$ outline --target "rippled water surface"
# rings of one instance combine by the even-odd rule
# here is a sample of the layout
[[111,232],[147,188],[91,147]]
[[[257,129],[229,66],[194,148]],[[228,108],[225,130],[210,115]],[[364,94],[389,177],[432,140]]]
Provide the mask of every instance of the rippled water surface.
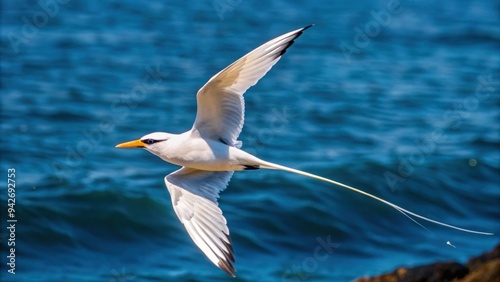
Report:
[[[467,258],[492,248],[499,241],[500,99],[498,94],[500,69],[498,1],[411,2],[377,1],[189,1],[68,1],[56,5],[24,0],[1,2],[1,175],[1,281],[347,281],[392,270],[395,266],[412,266],[441,260],[465,262]],[[269,160],[353,185],[423,215],[466,228],[495,232],[495,236],[479,236],[424,223],[431,232],[424,230],[394,210],[375,201],[334,186],[284,172],[259,170],[236,173],[219,201],[230,226],[239,276],[234,280],[212,265],[193,244],[173,212],[162,178],[177,168],[142,150],[116,150],[115,145],[155,131],[182,132],[191,127],[196,111],[195,92],[215,73],[266,40],[311,23],[317,24],[298,39],[278,64],[246,95],[246,125],[240,137],[247,151]],[[7,168],[16,168],[15,240],[16,275],[7,273]],[[448,239],[456,248],[445,245]]]

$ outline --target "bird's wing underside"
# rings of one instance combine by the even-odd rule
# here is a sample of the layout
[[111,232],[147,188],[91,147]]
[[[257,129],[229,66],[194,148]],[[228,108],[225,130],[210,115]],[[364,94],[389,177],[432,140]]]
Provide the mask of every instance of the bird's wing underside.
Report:
[[185,227],[189,235],[195,243],[212,262],[232,276],[235,276],[236,271],[232,264],[234,261],[233,251],[226,221],[221,210],[218,206],[217,199],[220,191],[225,189],[233,173],[232,171],[220,171],[216,172],[204,171],[184,167],[164,177],[165,183],[170,194],[174,210],[176,214]]
[[202,137],[221,141],[229,145],[236,146],[238,137],[242,129],[244,121],[244,102],[243,95],[248,88],[256,84],[271,68],[281,57],[285,52],[293,43],[295,39],[301,35],[304,30],[311,26],[308,26],[285,34],[269,41],[260,46],[233,63],[212,77],[197,93],[197,114],[195,122],[192,129],[192,134],[196,134]]

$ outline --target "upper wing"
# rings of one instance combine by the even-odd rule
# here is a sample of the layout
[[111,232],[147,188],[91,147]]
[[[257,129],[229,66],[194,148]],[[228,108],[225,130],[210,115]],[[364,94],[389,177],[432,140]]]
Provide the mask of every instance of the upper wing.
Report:
[[217,200],[219,192],[225,189],[233,173],[232,171],[215,172],[198,170],[184,167],[164,177],[165,181],[168,190],[171,195],[172,203],[176,214],[187,230],[188,233],[195,243],[213,263],[234,277],[236,271],[232,264],[234,261],[233,251],[226,221],[218,205]]
[[244,104],[243,95],[248,88],[256,84],[271,68],[280,58],[285,52],[287,48],[291,46],[296,38],[300,36],[304,30],[312,26],[312,25],[287,33],[265,43],[230,65],[212,77],[197,93],[197,116],[192,130],[192,134],[197,134],[204,137],[219,140],[229,145],[236,145],[237,139],[242,129],[244,120]]

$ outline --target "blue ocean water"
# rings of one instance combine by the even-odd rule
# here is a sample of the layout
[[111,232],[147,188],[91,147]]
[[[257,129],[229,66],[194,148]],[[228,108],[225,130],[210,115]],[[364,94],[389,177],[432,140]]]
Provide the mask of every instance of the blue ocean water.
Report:
[[[469,257],[491,249],[499,241],[500,227],[500,111],[499,80],[500,70],[498,1],[278,1],[222,0],[193,2],[171,1],[22,1],[2,1],[1,16],[1,166],[0,281],[351,281],[355,278],[389,271],[398,266],[413,266],[441,260],[465,262]],[[365,190],[422,215],[462,227],[495,233],[494,237],[469,234],[425,223],[427,232],[396,211],[373,200],[337,187],[283,172],[259,170],[235,173],[227,189],[221,194],[220,205],[228,221],[234,247],[238,277],[234,280],[211,264],[193,244],[173,212],[162,178],[177,168],[142,150],[116,150],[115,145],[155,131],[182,132],[191,127],[196,111],[195,92],[215,73],[268,39],[312,23],[316,24],[298,39],[279,63],[255,86],[246,93],[246,124],[240,137],[244,149],[264,159],[324,176]],[[15,233],[10,232],[8,220],[8,168],[15,168]],[[8,273],[9,238],[15,235],[15,274]]]

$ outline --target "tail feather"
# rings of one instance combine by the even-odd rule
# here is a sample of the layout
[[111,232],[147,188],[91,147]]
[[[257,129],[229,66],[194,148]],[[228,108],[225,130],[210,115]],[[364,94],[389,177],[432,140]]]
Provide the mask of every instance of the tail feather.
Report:
[[484,235],[493,235],[493,233],[477,231],[463,228],[448,224],[435,220],[428,218],[405,209],[401,207],[383,199],[369,193],[365,192],[361,190],[327,178],[323,177],[299,170],[276,164],[268,162],[263,161],[260,165],[261,168],[271,169],[275,169],[290,172],[322,181],[353,191],[376,200],[385,204],[395,209],[423,228],[429,230],[422,225],[414,218],[416,218],[433,223],[439,225],[458,230],[465,232]]

